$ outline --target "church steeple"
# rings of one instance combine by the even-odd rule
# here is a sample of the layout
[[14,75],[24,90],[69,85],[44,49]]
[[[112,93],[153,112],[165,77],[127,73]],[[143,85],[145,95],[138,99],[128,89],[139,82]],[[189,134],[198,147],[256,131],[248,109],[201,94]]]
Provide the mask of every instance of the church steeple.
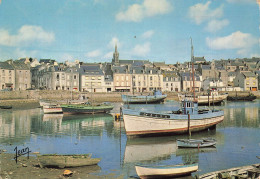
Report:
[[115,52],[113,54],[112,64],[117,65],[119,65],[119,54],[117,50],[117,44],[115,44]]

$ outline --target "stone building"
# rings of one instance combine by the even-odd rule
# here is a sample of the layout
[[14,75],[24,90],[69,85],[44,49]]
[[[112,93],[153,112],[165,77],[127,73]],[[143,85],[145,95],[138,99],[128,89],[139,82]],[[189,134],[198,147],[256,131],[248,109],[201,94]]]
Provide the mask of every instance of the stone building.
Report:
[[258,89],[258,81],[257,76],[253,73],[249,71],[247,72],[240,72],[240,73],[238,72],[234,80],[234,85],[235,87],[239,87],[243,89],[245,91],[257,91]]
[[132,92],[133,90],[132,84],[133,80],[133,76],[132,72],[129,68],[129,66],[113,66],[112,69],[113,74],[113,78],[114,90],[118,92]]
[[174,91],[177,92],[181,91],[181,82],[180,77],[175,73],[177,72],[169,71],[164,71],[163,73],[162,71],[163,79],[163,91],[172,91],[170,92]]
[[15,71],[13,66],[6,62],[0,62],[0,90],[14,90],[15,88]]
[[99,65],[90,65],[86,66],[80,66],[79,71],[79,81],[80,91],[89,92],[105,92],[105,84],[104,74]]
[[197,92],[201,91],[202,85],[202,81],[201,76],[200,76],[197,74],[194,75],[194,87],[193,84],[193,77],[191,72],[182,72],[184,73],[180,73],[181,81],[181,85],[182,91],[187,92],[193,91],[192,90],[193,87]]
[[11,65],[12,65],[15,71],[15,90],[25,90],[29,88],[31,88],[31,77],[30,66],[18,60],[19,61],[8,60],[7,62]]

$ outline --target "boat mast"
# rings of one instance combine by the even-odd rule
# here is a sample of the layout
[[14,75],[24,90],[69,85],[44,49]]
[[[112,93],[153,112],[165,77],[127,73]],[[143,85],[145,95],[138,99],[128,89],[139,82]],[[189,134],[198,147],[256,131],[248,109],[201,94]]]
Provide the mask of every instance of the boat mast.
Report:
[[193,84],[192,88],[193,92],[194,102],[196,100],[195,95],[195,79],[194,74],[195,76],[194,71],[194,53],[193,49],[192,38],[190,38],[191,40],[191,55],[192,69]]

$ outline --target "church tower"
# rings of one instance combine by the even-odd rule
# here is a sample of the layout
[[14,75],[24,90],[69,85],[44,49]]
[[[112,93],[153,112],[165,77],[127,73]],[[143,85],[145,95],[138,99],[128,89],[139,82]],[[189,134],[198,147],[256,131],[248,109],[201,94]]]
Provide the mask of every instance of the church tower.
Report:
[[115,52],[113,54],[112,64],[113,64],[117,66],[119,65],[119,54],[117,50],[117,43],[115,46]]

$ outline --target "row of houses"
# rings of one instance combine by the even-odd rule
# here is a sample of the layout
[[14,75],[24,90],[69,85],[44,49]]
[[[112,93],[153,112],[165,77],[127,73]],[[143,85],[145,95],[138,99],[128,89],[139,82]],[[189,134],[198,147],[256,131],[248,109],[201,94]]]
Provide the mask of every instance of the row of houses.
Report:
[[54,60],[50,59],[41,59],[40,61],[32,58],[25,58],[17,60],[8,60],[4,62],[0,62],[0,90],[22,90],[31,89],[62,90],[89,92],[110,92],[114,91],[135,92],[151,92],[155,90],[170,91],[176,92],[185,91],[191,91],[193,85],[196,91],[202,91],[213,88],[224,91],[232,90],[256,91],[259,89],[260,65],[260,58],[225,60],[214,60],[208,63],[204,57],[194,57],[194,85],[193,83],[193,75],[191,62],[171,64],[166,64],[163,62],[151,62],[148,60],[120,60],[116,46],[115,51],[111,62],[101,63],[84,63],[77,60],[73,62],[58,63]]

